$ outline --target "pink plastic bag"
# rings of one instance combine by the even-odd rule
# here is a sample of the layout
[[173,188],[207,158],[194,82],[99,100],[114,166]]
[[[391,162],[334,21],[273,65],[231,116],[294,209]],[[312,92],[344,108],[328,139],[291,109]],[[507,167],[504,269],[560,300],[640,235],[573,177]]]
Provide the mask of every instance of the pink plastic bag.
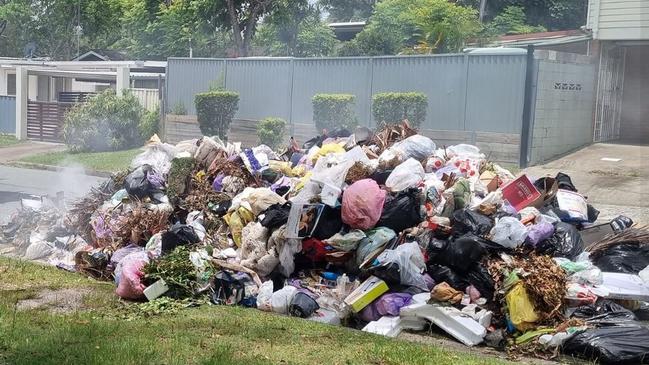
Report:
[[136,252],[126,256],[118,265],[115,272],[116,280],[118,280],[118,286],[115,293],[120,297],[126,299],[139,299],[144,298],[143,292],[146,287],[142,282],[143,274],[142,269],[148,262],[148,256],[143,252]]
[[342,221],[350,226],[351,228],[365,230],[373,228],[378,221],[381,215],[386,194],[385,190],[381,190],[376,182],[370,179],[364,179],[356,182],[349,186],[344,192],[342,202]]

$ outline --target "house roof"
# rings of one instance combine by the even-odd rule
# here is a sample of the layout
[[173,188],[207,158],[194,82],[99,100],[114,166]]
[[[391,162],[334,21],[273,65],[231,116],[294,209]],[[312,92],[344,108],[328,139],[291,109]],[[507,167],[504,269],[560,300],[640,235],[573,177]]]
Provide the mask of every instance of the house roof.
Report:
[[104,49],[95,49],[87,52],[72,59],[72,61],[122,61],[126,60],[126,56],[122,53],[118,51],[114,50]]
[[545,46],[565,44],[586,41],[592,39],[592,35],[590,33],[579,30],[566,30],[562,31],[544,32],[501,36],[492,45],[497,45],[511,47],[517,47],[530,45],[541,46]]

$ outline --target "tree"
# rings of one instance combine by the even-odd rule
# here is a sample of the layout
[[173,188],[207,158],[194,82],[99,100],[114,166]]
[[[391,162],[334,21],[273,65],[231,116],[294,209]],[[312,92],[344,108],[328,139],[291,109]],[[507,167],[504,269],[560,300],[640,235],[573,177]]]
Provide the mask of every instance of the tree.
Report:
[[455,52],[461,50],[465,40],[475,36],[481,30],[476,10],[450,3],[445,0],[385,0],[378,3],[368,25],[350,44],[345,44],[341,50],[341,55],[385,55],[401,53],[432,53]]
[[371,16],[376,0],[320,0],[318,4],[322,5],[323,9],[329,13],[328,19],[334,22],[338,22],[361,21],[366,20]]
[[[521,7],[526,15],[528,24],[538,24],[550,30],[554,30],[577,29],[586,23],[586,19],[588,7],[588,0],[486,0],[486,18],[491,21],[504,12],[507,7],[514,6]],[[478,9],[480,5],[480,0],[457,0],[456,3]]]
[[265,18],[259,29],[255,43],[256,47],[263,49],[264,55],[277,56],[286,56],[305,57],[328,56],[333,54],[337,41],[332,30],[321,22],[319,9],[305,0],[279,2],[271,14]]
[[[92,48],[105,48],[113,44],[119,37],[120,18],[122,13],[122,2],[107,0],[78,1],[44,0],[1,0],[0,5],[0,26],[4,24],[0,45],[3,55],[14,56],[23,56],[23,47],[28,43],[33,42],[36,46],[36,56],[67,60],[77,55],[77,44],[81,50]],[[78,44],[75,30],[78,24],[83,28]]]
[[509,34],[521,34],[539,32],[543,32],[547,30],[542,26],[533,26],[526,24],[526,17],[522,7],[514,6],[509,6],[503,10],[503,12],[496,16],[489,24],[487,32],[494,35]]
[[264,16],[270,13],[278,0],[200,0],[199,13],[207,19],[208,23],[214,27],[227,28],[231,29],[232,39],[237,51],[237,56],[245,57],[249,55],[252,40],[256,32],[259,20]]

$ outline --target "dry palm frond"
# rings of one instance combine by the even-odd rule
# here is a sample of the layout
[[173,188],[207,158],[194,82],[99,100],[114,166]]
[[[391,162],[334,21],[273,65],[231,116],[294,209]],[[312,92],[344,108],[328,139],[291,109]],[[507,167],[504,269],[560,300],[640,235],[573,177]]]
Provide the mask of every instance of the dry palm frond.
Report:
[[634,227],[618,232],[610,234],[605,237],[588,248],[590,254],[589,256],[591,260],[596,260],[604,254],[609,249],[615,246],[622,245],[621,244],[642,246],[649,245],[649,226],[634,226]]

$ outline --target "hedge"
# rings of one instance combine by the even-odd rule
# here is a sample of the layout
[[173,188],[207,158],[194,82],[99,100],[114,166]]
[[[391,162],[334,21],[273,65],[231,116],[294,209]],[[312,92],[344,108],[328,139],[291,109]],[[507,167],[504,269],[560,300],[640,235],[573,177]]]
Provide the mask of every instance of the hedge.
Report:
[[153,130],[153,126],[149,127],[151,120],[144,117],[146,112],[134,95],[127,91],[121,96],[116,95],[114,90],[110,89],[94,96],[84,103],[79,103],[66,113],[63,130],[63,138],[69,149],[76,152],[97,152],[123,150],[141,146],[144,140],[151,136],[143,136],[141,132],[148,133]]
[[330,131],[339,128],[344,128],[351,131],[358,125],[355,113],[355,96],[348,94],[317,94],[312,98],[313,110],[313,119],[319,132],[325,129]]
[[231,123],[238,109],[239,93],[228,91],[209,91],[211,92],[200,93],[195,95],[195,103],[197,118],[201,132],[207,136],[211,136],[218,135],[222,140],[227,140],[227,134]]
[[257,134],[259,138],[261,143],[266,145],[272,148],[276,148],[280,146],[284,138],[286,126],[286,120],[279,118],[274,118],[270,117],[262,120],[257,126]]
[[428,104],[427,97],[424,93],[412,92],[403,93],[391,92],[389,93],[379,93],[374,95],[372,108],[375,121],[378,123],[384,122],[390,124],[394,124],[399,123],[405,119],[409,121],[412,126],[416,127],[421,125],[426,117],[426,112]]

